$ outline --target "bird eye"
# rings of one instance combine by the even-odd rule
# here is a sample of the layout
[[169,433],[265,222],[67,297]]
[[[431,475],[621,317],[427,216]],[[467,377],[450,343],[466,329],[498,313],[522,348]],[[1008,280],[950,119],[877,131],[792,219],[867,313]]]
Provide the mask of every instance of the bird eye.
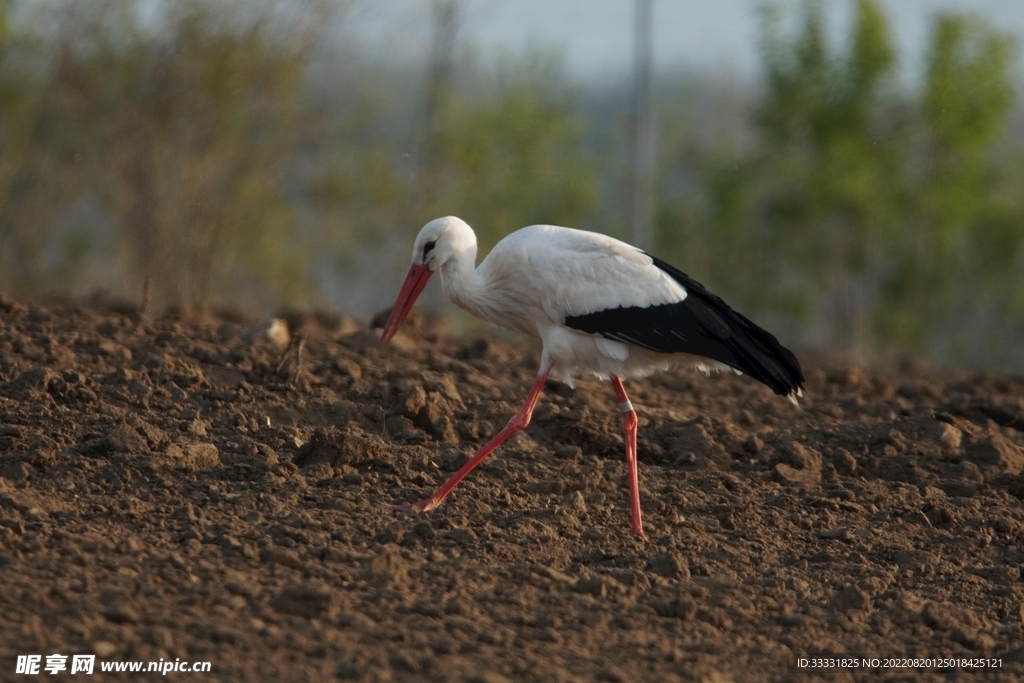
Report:
[[423,252],[423,260],[425,261],[429,252],[435,247],[437,241],[430,241],[424,245]]

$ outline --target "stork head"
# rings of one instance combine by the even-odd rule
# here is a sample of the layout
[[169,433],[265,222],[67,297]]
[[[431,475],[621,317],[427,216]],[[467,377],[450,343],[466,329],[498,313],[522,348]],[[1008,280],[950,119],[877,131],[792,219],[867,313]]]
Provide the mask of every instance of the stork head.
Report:
[[432,220],[422,228],[414,243],[411,266],[381,336],[379,347],[385,346],[399,329],[432,274],[461,253],[472,252],[471,258],[475,259],[476,241],[475,235],[467,223],[453,215]]
[[452,216],[431,220],[421,230],[414,243],[412,257],[412,266],[426,266],[433,273],[458,254],[476,248],[476,237],[469,225],[462,219]]

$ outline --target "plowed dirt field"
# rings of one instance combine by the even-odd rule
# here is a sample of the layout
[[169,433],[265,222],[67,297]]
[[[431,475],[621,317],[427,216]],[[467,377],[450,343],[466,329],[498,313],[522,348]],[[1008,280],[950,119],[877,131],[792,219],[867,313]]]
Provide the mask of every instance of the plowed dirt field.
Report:
[[[508,681],[1017,680],[1024,672],[1024,378],[908,369],[878,374],[805,360],[807,395],[797,408],[747,378],[676,371],[628,386],[640,417],[639,457],[647,542],[630,535],[620,415],[608,385],[583,380],[575,390],[550,382],[530,426],[477,469],[438,510],[417,515],[389,510],[383,504],[423,498],[515,413],[536,372],[538,349],[479,338],[448,338],[412,328],[381,352],[374,333],[324,316],[294,317],[306,340],[299,366],[294,346],[285,358],[259,327],[195,311],[149,319],[104,308],[57,304],[44,307],[0,300],[0,680],[61,679],[15,674],[17,655],[97,654],[94,680],[154,680],[158,673],[102,673],[101,661],[210,661],[211,673],[169,673],[170,681]],[[916,668],[865,668],[865,658],[936,658]],[[853,659],[856,669],[800,667],[822,657]]]

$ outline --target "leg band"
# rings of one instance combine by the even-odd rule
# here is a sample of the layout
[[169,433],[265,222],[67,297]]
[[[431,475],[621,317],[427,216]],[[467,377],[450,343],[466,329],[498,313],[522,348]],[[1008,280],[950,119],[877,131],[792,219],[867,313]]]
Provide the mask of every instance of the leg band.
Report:
[[633,405],[632,405],[631,401],[627,400],[626,401],[619,403],[619,407],[622,413],[628,413],[634,411]]

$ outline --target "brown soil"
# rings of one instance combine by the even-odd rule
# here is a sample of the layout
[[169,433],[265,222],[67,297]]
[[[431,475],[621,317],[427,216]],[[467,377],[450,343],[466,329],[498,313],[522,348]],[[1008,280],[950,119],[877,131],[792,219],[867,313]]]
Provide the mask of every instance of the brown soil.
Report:
[[[293,384],[294,355],[277,371],[281,351],[257,330],[209,315],[169,315],[154,321],[112,311],[60,305],[43,308],[0,300],[0,679],[33,680],[13,674],[16,654],[97,653],[101,660],[209,660],[211,675],[170,674],[176,680],[283,681],[359,680],[506,681],[789,680],[794,678],[932,680],[980,677],[977,670],[800,671],[797,658],[817,654],[997,657],[1004,668],[981,673],[992,680],[1012,680],[1024,670],[1024,507],[1024,379],[908,369],[883,376],[809,363],[807,397],[798,409],[746,378],[674,372],[629,386],[640,417],[639,453],[647,542],[630,535],[622,440],[613,393],[607,385],[584,380],[575,391],[550,382],[530,426],[474,472],[441,507],[425,515],[394,512],[382,504],[425,497],[516,411],[537,369],[537,351],[482,339],[439,339],[413,330],[382,353],[372,331],[335,329],[337,321],[306,319],[302,370]],[[127,674],[96,674],[98,680],[134,680]]]

